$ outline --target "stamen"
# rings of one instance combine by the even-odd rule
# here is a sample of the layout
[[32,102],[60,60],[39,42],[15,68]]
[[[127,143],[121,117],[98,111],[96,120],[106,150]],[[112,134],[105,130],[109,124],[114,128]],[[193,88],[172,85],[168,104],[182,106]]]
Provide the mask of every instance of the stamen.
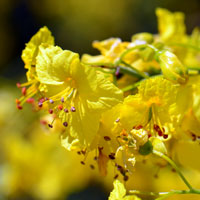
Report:
[[64,111],[66,113],[68,113],[69,112],[67,108],[65,108]]
[[90,167],[93,171],[95,169],[94,165],[91,164]]
[[49,128],[53,128],[53,125],[52,124],[48,124]]
[[32,98],[28,98],[26,101],[26,102],[31,104],[34,103],[35,100]]
[[17,83],[16,84],[16,85],[19,89],[21,86],[21,84],[19,82]]
[[72,106],[70,110],[72,111],[70,112],[75,112],[76,111],[75,107]]
[[63,122],[63,124],[66,128],[68,125],[68,123],[67,122]]
[[112,139],[108,136],[104,136],[104,140],[106,141],[110,141]]
[[24,87],[21,89],[22,95],[26,96],[24,95],[26,95],[26,87]]
[[111,153],[109,156],[110,159],[113,160],[115,159],[115,153]]
[[17,98],[15,101],[16,101],[16,104],[20,104],[20,102]]
[[83,165],[85,165],[85,162],[83,161],[79,162]]
[[120,118],[119,118],[114,121],[117,123],[120,121]]
[[49,109],[48,113],[49,111],[49,114],[53,114],[53,109]]
[[124,177],[124,181],[128,181],[129,178],[126,174]]
[[117,173],[114,177],[114,179],[117,179],[119,175]]
[[61,100],[62,103],[64,103],[64,97],[62,97]]
[[20,110],[24,109],[23,108],[21,105],[17,104],[17,108]]
[[43,106],[43,103],[42,102],[38,102],[38,107],[42,108],[41,107]]
[[163,136],[164,139],[167,139],[168,137],[167,133],[166,135],[165,133]]
[[53,104],[55,102],[51,99],[49,99],[49,103]]
[[63,105],[59,104],[58,107],[59,110],[62,110],[63,109]]

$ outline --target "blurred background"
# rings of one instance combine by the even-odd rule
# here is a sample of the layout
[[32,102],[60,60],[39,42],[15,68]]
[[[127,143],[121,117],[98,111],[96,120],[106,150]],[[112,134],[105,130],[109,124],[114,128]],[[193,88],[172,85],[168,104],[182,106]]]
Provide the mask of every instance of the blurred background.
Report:
[[[22,112],[16,111],[14,99],[20,96],[19,92],[15,86],[15,83],[25,78],[25,71],[21,57],[21,53],[27,43],[30,39],[41,27],[45,25],[51,30],[57,44],[64,49],[68,49],[76,52],[82,55],[83,53],[96,54],[96,50],[92,48],[92,41],[97,40],[101,40],[112,37],[119,37],[123,40],[129,40],[133,34],[140,32],[146,32],[157,33],[157,23],[155,13],[155,8],[160,7],[166,8],[172,11],[181,11],[185,13],[186,17],[187,32],[190,33],[194,27],[200,26],[200,0],[183,0],[179,1],[171,0],[0,0],[0,138],[0,199],[9,199],[13,200],[22,199],[52,199],[87,200],[91,199],[102,200],[107,199],[110,190],[112,190],[113,172],[109,177],[102,181],[98,174],[97,170],[91,170],[90,167],[81,166],[80,163],[81,158],[76,154],[69,153],[60,146],[58,133],[49,133],[39,122],[43,117],[30,112],[30,107],[25,108]],[[132,181],[130,186],[145,190],[155,189],[161,182],[165,182],[170,189],[178,185],[182,188],[182,183],[176,182],[177,178],[172,172],[170,183],[166,183],[164,172],[160,182],[155,182],[155,185],[149,184],[152,182],[141,181],[144,175],[140,165],[140,170],[136,176],[137,181]],[[149,174],[149,180],[154,179],[155,172],[146,167],[145,174]],[[193,172],[197,180],[200,175]],[[88,165],[93,162],[91,158]]]

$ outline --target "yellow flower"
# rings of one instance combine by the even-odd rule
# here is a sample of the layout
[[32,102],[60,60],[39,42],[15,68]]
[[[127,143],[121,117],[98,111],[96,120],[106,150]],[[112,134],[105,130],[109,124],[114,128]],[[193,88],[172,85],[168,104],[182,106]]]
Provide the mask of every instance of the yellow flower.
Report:
[[88,147],[96,135],[99,125],[99,120],[102,112],[116,104],[122,100],[122,92],[118,89],[110,82],[104,79],[104,76],[93,68],[82,64],[79,59],[78,54],[66,50],[62,50],[60,47],[48,46],[48,47],[41,45],[39,49],[39,53],[37,57],[36,70],[39,82],[46,86],[47,92],[44,92],[44,96],[47,100],[43,103],[43,106],[48,105],[49,109],[59,117],[66,128],[66,132],[72,137],[78,139],[81,145]]
[[140,198],[134,195],[126,195],[126,190],[124,186],[119,180],[115,180],[113,184],[114,186],[114,188],[112,192],[110,193],[109,200],[141,200]]
[[178,89],[177,85],[175,85],[169,81],[161,77],[154,77],[141,82],[140,86],[138,88],[138,95],[130,96],[125,99],[124,104],[125,109],[122,109],[120,119],[121,123],[125,125],[130,131],[134,127],[138,126],[147,127],[151,134],[156,128],[156,134],[160,135],[164,134],[164,130],[162,127],[166,126],[167,124],[172,122],[170,114],[171,107],[176,103],[176,98]]
[[98,49],[100,51],[101,55],[94,56],[86,55],[88,54],[83,55],[82,60],[83,63],[88,64],[107,65],[114,64],[117,60],[118,62],[119,57],[124,50],[126,50],[127,47],[129,43],[127,42],[122,42],[121,39],[117,38],[109,38],[111,39],[104,40],[100,42],[98,41],[94,41],[93,43],[93,47]]
[[162,40],[166,42],[170,42],[174,41],[176,42],[178,38],[178,40],[179,42],[185,40],[185,32],[186,30],[184,22],[184,14],[180,12],[177,12],[173,13],[167,10],[167,9],[158,8],[156,9],[156,13],[158,20],[158,29]]
[[17,103],[17,107],[22,110],[22,105],[26,102],[30,103],[34,103],[32,98],[38,91],[40,86],[40,88],[44,87],[38,82],[36,71],[35,68],[36,62],[36,58],[38,54],[39,50],[39,46],[43,44],[44,45],[54,45],[54,39],[47,27],[43,27],[36,33],[26,45],[26,46],[22,53],[22,60],[24,61],[25,67],[28,70],[26,74],[27,76],[28,82],[27,82],[23,84],[18,84],[18,87],[22,89],[22,96]]
[[28,68],[33,65],[33,67],[36,63],[36,58],[39,50],[39,46],[44,43],[47,44],[54,45],[54,39],[47,27],[43,27],[36,33],[26,45],[26,46],[22,53],[22,60],[23,60],[25,64],[25,68]]

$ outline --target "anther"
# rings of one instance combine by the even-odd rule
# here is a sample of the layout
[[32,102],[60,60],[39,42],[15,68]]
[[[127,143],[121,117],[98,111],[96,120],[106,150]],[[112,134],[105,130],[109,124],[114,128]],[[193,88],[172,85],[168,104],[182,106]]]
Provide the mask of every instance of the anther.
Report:
[[79,155],[81,155],[81,152],[79,151],[76,153]]
[[148,134],[148,138],[152,137],[152,135],[150,134]]
[[128,181],[129,178],[126,174],[123,179],[125,180],[123,181]]
[[49,102],[52,104],[55,102],[51,99],[49,99]]
[[63,122],[63,124],[66,128],[68,125],[68,123],[67,122]]
[[144,127],[141,125],[139,125],[134,128],[137,130],[142,129]]
[[94,165],[91,164],[90,167],[93,171],[95,169]]
[[83,165],[85,165],[85,162],[83,161],[79,162]]
[[16,104],[20,104],[21,103],[18,99],[14,100],[16,101]]
[[98,159],[96,155],[94,158],[95,161]]
[[34,103],[34,99],[32,98],[30,98],[26,100],[26,102],[31,104]]
[[119,118],[114,121],[117,123],[120,121],[120,118]]
[[41,108],[43,105],[43,103],[42,102],[38,102],[38,106]]
[[115,159],[115,153],[111,153],[109,156],[110,159],[113,160]]
[[117,67],[116,70],[115,75],[118,76],[119,76],[120,72],[120,67]]
[[23,108],[21,105],[17,104],[17,108],[20,110],[24,109]]
[[49,114],[53,114],[53,109],[49,109],[48,113],[49,111]]
[[26,87],[23,87],[21,90],[22,93],[25,97],[26,93]]
[[21,86],[21,84],[19,82],[17,83],[16,84],[16,85],[19,89]]
[[53,128],[53,125],[49,124],[48,123],[49,128]]
[[49,98],[45,97],[44,99],[45,101],[49,100]]
[[64,103],[64,97],[62,97],[61,100],[62,103]]
[[68,113],[69,112],[67,108],[65,108],[64,111],[66,113]]
[[104,136],[104,140],[106,141],[110,141],[112,139],[108,136]]
[[117,179],[119,175],[117,173],[114,177],[114,179]]
[[159,136],[163,136],[163,132],[160,130],[157,131]]
[[155,131],[159,131],[160,129],[160,127],[156,124],[154,124],[154,129]]
[[167,133],[166,135],[165,133],[163,136],[164,139],[167,139],[168,137]]
[[61,110],[63,109],[63,105],[59,104],[61,105],[58,105],[58,109]]
[[70,112],[75,112],[76,111],[75,107],[72,106],[70,110],[72,111]]

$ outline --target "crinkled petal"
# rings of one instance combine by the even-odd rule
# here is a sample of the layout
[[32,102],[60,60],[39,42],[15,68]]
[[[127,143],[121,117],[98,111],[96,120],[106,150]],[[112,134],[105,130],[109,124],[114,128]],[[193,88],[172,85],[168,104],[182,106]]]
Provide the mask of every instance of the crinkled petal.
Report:
[[23,50],[22,55],[22,60],[23,60],[25,64],[25,68],[26,66],[35,65],[36,63],[36,58],[38,54],[39,48],[39,46],[43,43],[51,45],[54,45],[54,38],[51,34],[51,33],[46,26],[42,28],[31,38],[31,40],[26,44],[26,48]]

